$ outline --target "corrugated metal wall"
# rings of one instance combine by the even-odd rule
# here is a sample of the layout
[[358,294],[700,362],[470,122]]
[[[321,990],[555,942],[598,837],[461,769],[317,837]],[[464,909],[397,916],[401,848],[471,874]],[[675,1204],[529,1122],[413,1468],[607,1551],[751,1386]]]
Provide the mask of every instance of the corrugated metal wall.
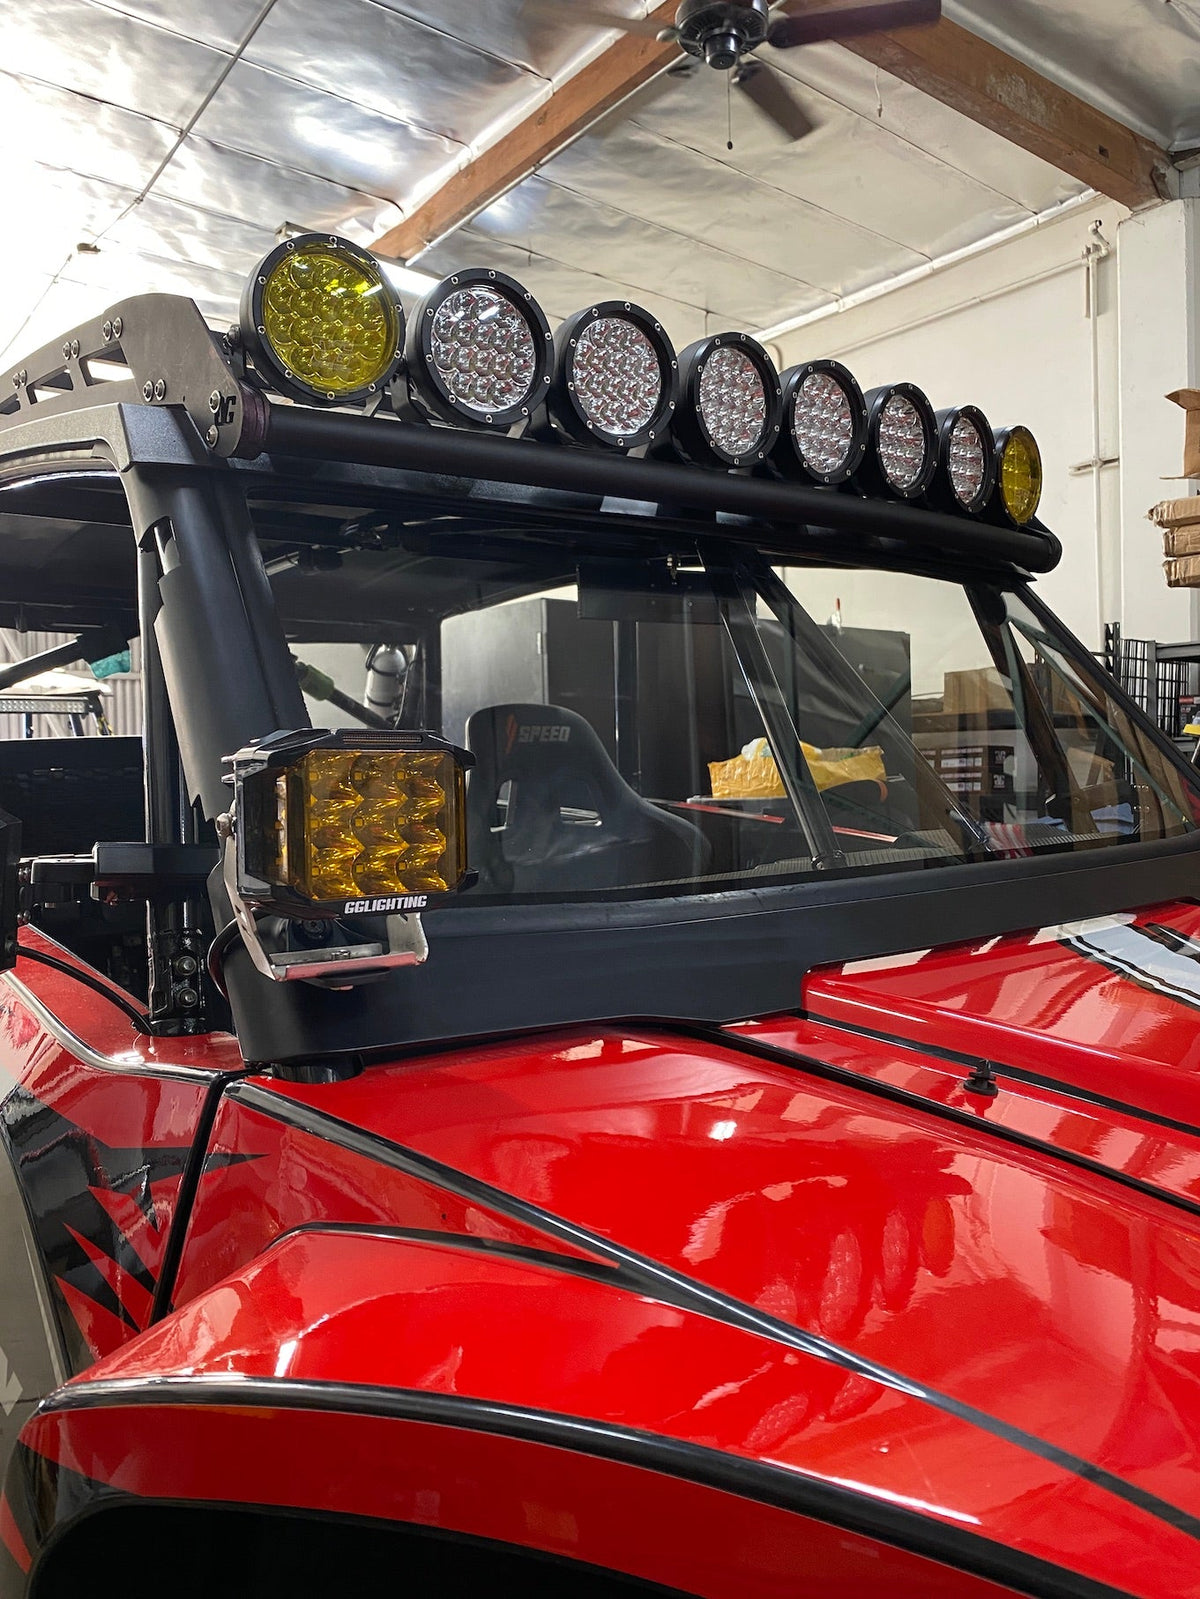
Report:
[[[132,669],[130,673],[112,677],[97,685],[101,690],[107,717],[114,733],[136,735],[141,732],[141,671],[140,646],[136,640],[132,648]],[[41,653],[68,641],[69,634],[0,630],[0,661],[9,662]],[[67,717],[38,715],[34,719],[34,737],[70,736],[71,730]],[[0,739],[21,739],[24,735],[24,716],[0,714]],[[81,664],[67,668],[73,675],[84,676],[88,670]],[[94,735],[95,729],[89,718],[88,733]]]

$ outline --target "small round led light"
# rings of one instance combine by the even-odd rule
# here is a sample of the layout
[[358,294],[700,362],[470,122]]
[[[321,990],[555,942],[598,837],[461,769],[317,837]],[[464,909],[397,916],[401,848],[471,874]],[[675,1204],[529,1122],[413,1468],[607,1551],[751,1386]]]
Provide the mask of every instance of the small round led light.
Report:
[[488,269],[467,269],[444,280],[421,301],[410,322],[407,346],[408,372],[413,399],[425,413],[459,425],[505,430],[530,417],[545,397],[550,381],[551,335],[547,320],[531,294],[512,278]]
[[677,409],[674,430],[677,444],[687,460],[739,468],[763,461],[775,446],[781,427],[782,392],[777,371],[763,347],[746,334],[728,333],[692,343],[679,358],[681,400]]
[[798,476],[829,486],[843,484],[860,465],[867,450],[868,434],[866,405],[860,387],[850,372],[837,362],[820,360],[790,369],[783,377],[783,427],[775,454],[778,465],[791,476]]
[[404,315],[396,293],[373,256],[349,242],[332,235],[307,234],[285,241],[263,258],[246,285],[241,302],[240,323],[243,344],[256,368],[269,386],[299,402],[325,404],[359,404],[388,383],[402,361]]
[[866,396],[868,415],[869,447],[859,474],[866,488],[907,500],[918,500],[929,487],[937,468],[937,425],[932,408],[923,392],[912,384],[903,383],[874,390]]
[[995,438],[999,462],[999,501],[1004,511],[1016,526],[1024,527],[1034,519],[1040,505],[1044,479],[1041,453],[1034,436],[1027,428],[1020,426],[998,432]]
[[949,509],[975,515],[983,511],[991,499],[996,484],[997,460],[993,431],[985,415],[973,405],[940,412],[937,417],[939,474],[930,492],[930,498]]
[[660,324],[647,311],[627,302],[605,302],[577,313],[562,325],[555,336],[556,363],[550,402],[551,414],[558,427],[580,442],[606,444],[619,449],[632,449],[657,440],[669,424],[674,408],[675,351]]

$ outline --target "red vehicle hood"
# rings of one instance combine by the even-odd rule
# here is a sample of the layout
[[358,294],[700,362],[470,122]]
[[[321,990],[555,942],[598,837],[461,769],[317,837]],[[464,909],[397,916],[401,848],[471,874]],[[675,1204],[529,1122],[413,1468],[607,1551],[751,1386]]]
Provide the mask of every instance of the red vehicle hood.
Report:
[[[994,1098],[971,1093],[961,1066],[795,1017],[687,1037],[651,1028],[589,1030],[375,1066],[352,1081],[313,1087],[258,1079],[232,1089],[213,1147],[235,1158],[206,1176],[172,1318],[99,1366],[95,1377],[199,1376],[237,1369],[269,1380],[286,1345],[288,1378],[428,1389],[636,1430],[864,1491],[1142,1594],[1200,1594],[1200,1138],[1171,1134],[1039,1085],[1005,1084]],[[454,1242],[468,1235],[523,1252],[539,1291],[500,1293],[487,1254]],[[1080,993],[1110,976],[1077,952],[1037,943],[1032,957],[1075,962]],[[340,1250],[329,1231],[388,1223],[386,1242]],[[815,995],[872,975],[851,971],[812,980]],[[235,1294],[237,1343],[220,1299]],[[297,1255],[296,1229],[321,1228]],[[597,1262],[622,1274],[597,1287]]]
[[807,1016],[969,1059],[984,1058],[1029,1076],[1052,1079],[1088,1094],[1104,1096],[1200,1128],[1200,906],[1177,902],[1138,913],[1116,915],[963,945],[853,963],[812,973],[804,988],[804,1006]]

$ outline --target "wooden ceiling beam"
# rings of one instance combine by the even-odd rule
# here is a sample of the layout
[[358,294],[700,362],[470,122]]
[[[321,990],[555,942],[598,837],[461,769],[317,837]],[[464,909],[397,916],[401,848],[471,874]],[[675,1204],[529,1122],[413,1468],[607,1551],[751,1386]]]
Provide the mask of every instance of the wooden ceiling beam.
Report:
[[[455,175],[434,195],[408,217],[376,240],[372,247],[380,255],[407,261],[490,204],[679,56],[678,45],[643,34],[626,34],[561,86],[527,118]],[[678,0],[666,0],[649,13],[664,28],[673,25]]]
[[[845,48],[1133,210],[1167,197],[1172,161],[1164,150],[970,31],[944,18],[935,26],[846,40]],[[535,111],[460,171],[410,216],[377,239],[372,247],[381,255],[406,262],[482,210],[677,58],[679,46],[642,34],[626,34],[559,88]],[[780,11],[791,14],[824,8],[829,0],[786,0]],[[665,0],[650,15],[664,27],[673,23],[677,0]]]
[[[1119,203],[1135,209],[1169,197],[1168,179],[1174,165],[1166,151],[968,29],[945,18],[935,26],[846,40],[844,47]],[[789,14],[822,8],[826,0],[791,0],[781,8]]]

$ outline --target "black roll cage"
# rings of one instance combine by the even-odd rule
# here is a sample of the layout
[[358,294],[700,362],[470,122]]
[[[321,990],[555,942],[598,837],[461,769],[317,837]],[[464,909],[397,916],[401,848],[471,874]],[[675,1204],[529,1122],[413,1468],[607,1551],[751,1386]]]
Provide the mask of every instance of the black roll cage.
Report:
[[[1050,615],[1028,588],[1032,574],[1053,570],[1062,552],[1053,535],[776,480],[361,415],[276,404],[246,382],[233,344],[210,333],[192,302],[165,295],[127,300],[9,374],[0,406],[0,484],[42,479],[69,501],[74,473],[116,473],[124,487],[137,553],[138,622],[144,655],[146,843],[153,848],[195,844],[191,798],[211,821],[228,805],[221,761],[235,749],[276,730],[309,724],[246,502],[256,485],[311,487],[318,464],[324,493],[336,482],[369,504],[380,491],[427,513],[598,528],[632,541],[678,534],[773,555],[910,571],[1018,589],[1045,620]],[[430,962],[371,987],[336,993],[303,983],[271,985],[231,943],[223,971],[244,1057],[302,1070],[307,1062],[349,1062],[423,1043],[630,1016],[718,1023],[797,1007],[808,967],[1085,917],[1200,892],[1200,833],[1108,854],[1052,857],[859,876],[667,899],[508,908],[457,906],[429,918]],[[186,907],[151,899],[148,944],[151,968],[188,924]],[[1190,769],[1115,686],[1124,711],[1191,778]],[[1054,622],[1062,646],[1090,671],[1095,662]],[[219,927],[229,916],[219,883],[210,892]],[[99,361],[128,375],[99,380]]]

